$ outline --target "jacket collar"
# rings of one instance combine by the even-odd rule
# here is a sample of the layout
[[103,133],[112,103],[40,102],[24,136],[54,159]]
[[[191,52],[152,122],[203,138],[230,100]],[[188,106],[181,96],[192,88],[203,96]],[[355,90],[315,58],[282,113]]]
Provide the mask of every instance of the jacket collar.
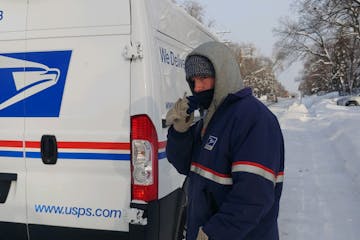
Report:
[[227,104],[232,103],[248,96],[251,96],[252,94],[252,89],[250,87],[246,87],[233,94],[229,94],[225,100],[224,103],[226,102]]
[[[218,115],[220,111],[221,112],[228,106],[235,102],[252,95],[252,89],[248,87],[246,87],[242,89],[235,93],[231,94],[228,95],[217,109],[214,115]],[[202,124],[201,123],[202,128],[201,132],[201,136],[204,136],[207,126],[206,124],[206,126]]]

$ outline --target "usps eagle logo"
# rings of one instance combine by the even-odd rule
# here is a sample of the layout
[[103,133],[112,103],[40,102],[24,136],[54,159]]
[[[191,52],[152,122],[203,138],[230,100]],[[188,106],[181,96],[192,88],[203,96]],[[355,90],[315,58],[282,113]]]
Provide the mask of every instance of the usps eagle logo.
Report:
[[58,117],[59,115],[65,82],[71,55],[71,51],[32,52],[12,53],[0,53],[0,117]]
[[203,147],[206,149],[210,151],[213,149],[218,139],[217,137],[210,135],[207,141],[205,146]]

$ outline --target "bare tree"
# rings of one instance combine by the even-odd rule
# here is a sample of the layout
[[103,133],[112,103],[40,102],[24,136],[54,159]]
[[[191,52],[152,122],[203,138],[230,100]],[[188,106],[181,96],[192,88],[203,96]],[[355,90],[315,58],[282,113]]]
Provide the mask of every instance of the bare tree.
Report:
[[190,15],[199,21],[199,22],[204,23],[203,20],[205,13],[204,7],[199,3],[195,1],[191,0],[187,0],[185,1],[184,1],[183,5],[185,9],[188,13]]
[[[284,61],[292,62],[299,59],[308,61],[306,65],[310,70],[304,72],[303,80],[313,80],[313,73],[317,76],[322,73],[322,77],[316,79],[323,79],[336,85],[341,84],[343,90],[351,91],[354,85],[356,86],[360,80],[359,75],[360,60],[359,21],[360,5],[358,0],[304,0],[299,2],[298,9],[299,19],[296,21],[285,20],[280,23],[281,27],[275,30],[280,39],[276,44],[278,52],[277,59]],[[329,86],[328,90],[333,90],[335,87],[325,84],[321,86]],[[317,70],[322,68],[322,72]]]
[[[213,19],[207,20],[207,22],[206,23],[204,19],[205,15],[205,7],[199,3],[195,0],[185,0],[180,3],[180,5],[184,8],[187,13],[196,19],[201,23],[205,25],[209,28],[211,28],[215,26],[215,20]],[[175,0],[171,0],[175,3],[177,3],[177,1]]]
[[285,89],[277,80],[274,73],[274,64],[271,59],[262,56],[257,53],[256,47],[252,44],[242,44],[230,43],[229,46],[234,52],[238,63],[239,63],[244,85],[252,88],[255,95],[259,97],[267,94],[272,93],[278,96],[286,97],[288,93]]

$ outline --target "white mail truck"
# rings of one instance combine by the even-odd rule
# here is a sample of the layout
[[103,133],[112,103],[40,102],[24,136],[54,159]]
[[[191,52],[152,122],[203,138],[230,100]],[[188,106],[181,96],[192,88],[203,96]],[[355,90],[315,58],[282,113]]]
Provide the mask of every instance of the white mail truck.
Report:
[[164,120],[167,111],[180,96],[190,91],[184,80],[184,63],[186,54],[201,43],[217,39],[213,35],[178,7],[168,0],[0,0],[0,240],[109,240],[134,239],[139,240],[180,239],[184,198],[181,188],[184,178],[168,163],[165,152],[167,131]]

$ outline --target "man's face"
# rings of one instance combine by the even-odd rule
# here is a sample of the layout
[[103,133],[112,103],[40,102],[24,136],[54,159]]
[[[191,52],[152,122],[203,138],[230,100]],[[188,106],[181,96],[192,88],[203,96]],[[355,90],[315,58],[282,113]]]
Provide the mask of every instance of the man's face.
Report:
[[192,81],[194,81],[194,92],[196,92],[196,93],[208,90],[213,89],[215,84],[215,78],[213,77],[194,77],[193,76]]

